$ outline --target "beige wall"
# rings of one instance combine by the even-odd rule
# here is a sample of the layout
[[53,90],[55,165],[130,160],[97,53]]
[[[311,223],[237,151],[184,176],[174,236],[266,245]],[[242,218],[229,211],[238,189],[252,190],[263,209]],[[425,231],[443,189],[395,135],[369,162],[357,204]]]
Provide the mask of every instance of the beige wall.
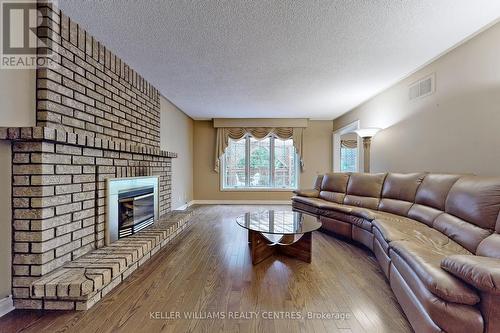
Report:
[[184,205],[193,199],[193,120],[162,96],[160,97],[161,121],[160,134],[161,142],[161,149],[178,153],[178,158],[172,159],[172,201],[171,205],[172,209],[177,209]]
[[300,177],[300,188],[311,188],[317,175],[327,172],[331,172],[333,168],[332,163],[332,155],[333,151],[332,142],[333,138],[332,125],[332,120],[324,121],[315,121],[309,120],[309,127],[304,132],[304,158],[305,168]]
[[36,78],[35,70],[12,70],[0,69],[0,127],[31,126],[35,126],[35,94]]
[[[194,196],[195,200],[289,200],[292,194],[290,191],[221,191],[219,174],[214,171],[214,159],[216,136],[216,131],[213,127],[212,121],[195,121],[194,126]],[[300,174],[300,187],[310,187],[316,175],[331,170],[332,152],[331,146],[332,138],[332,121],[310,121],[309,126],[304,132],[304,155],[305,171]]]
[[0,141],[0,223],[0,296],[0,300],[5,297],[11,295],[11,249],[12,245],[11,240],[11,186],[11,162],[10,153],[11,151],[10,142],[6,141]]
[[[35,122],[35,70],[10,70],[0,69],[0,127],[17,126],[33,126]],[[0,299],[11,294],[11,181],[11,155],[10,142],[4,141],[0,141],[0,247]]]
[[[371,172],[388,171],[402,172],[419,171],[470,173],[482,175],[500,175],[500,155],[497,150],[500,145],[500,66],[500,23],[492,27],[443,56],[424,68],[334,121],[334,130],[340,128],[353,121],[359,119],[362,127],[379,127],[386,128],[373,139],[371,154]],[[436,74],[436,90],[434,94],[412,102],[408,102],[408,85],[432,73]]]

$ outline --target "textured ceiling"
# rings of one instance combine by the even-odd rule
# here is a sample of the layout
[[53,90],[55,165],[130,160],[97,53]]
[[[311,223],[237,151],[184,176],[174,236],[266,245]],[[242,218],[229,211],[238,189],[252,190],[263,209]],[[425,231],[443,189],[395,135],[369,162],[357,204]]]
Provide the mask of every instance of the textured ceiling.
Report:
[[303,117],[323,119],[332,119],[349,110],[408,74],[493,21],[500,16],[500,0],[301,0],[257,0],[253,1],[233,0],[178,0],[164,1],[142,0],[59,0],[59,7],[117,54],[157,87],[161,93],[193,118],[230,117]]

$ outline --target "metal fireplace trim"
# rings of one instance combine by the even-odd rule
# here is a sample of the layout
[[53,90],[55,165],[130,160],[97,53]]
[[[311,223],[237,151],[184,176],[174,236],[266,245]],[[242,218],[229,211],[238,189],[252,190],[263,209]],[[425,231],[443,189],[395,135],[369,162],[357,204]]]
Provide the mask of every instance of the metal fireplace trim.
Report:
[[119,225],[119,219],[118,215],[119,207],[119,194],[125,191],[131,191],[135,189],[140,189],[146,187],[153,187],[154,201],[154,220],[159,219],[159,176],[145,176],[143,177],[109,178],[106,180],[106,216],[105,239],[105,244],[108,245],[119,239],[118,233]]

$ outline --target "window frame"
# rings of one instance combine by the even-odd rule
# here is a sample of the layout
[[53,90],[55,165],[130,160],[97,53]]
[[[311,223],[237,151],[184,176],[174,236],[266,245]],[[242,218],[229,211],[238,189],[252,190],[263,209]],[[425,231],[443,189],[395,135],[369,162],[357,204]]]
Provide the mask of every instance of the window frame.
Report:
[[221,167],[220,176],[220,191],[226,192],[230,191],[243,192],[290,192],[297,189],[299,186],[300,175],[299,162],[299,156],[295,150],[295,187],[274,187],[275,179],[275,139],[282,140],[273,135],[267,136],[270,140],[270,178],[269,182],[270,186],[264,187],[249,187],[250,177],[250,145],[251,135],[247,135],[241,139],[245,139],[245,187],[225,187],[225,178],[226,174],[225,169],[225,152],[218,161]]

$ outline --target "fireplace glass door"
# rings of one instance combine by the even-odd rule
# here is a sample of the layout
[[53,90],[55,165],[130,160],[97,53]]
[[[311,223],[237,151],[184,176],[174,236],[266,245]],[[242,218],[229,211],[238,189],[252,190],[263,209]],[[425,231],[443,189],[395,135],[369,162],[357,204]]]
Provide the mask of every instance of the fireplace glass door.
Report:
[[119,212],[118,217],[118,238],[129,236],[141,230],[150,225],[154,222],[154,187],[145,187],[143,188],[137,188],[128,191],[120,192],[118,198],[118,208]]

